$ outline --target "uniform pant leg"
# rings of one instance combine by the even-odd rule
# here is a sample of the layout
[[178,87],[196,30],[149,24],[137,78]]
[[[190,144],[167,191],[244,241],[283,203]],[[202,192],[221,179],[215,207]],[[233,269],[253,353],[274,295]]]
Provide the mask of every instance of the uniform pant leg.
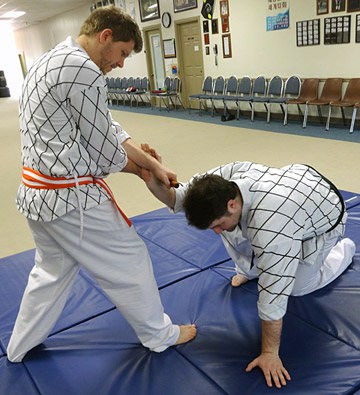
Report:
[[154,277],[152,265],[146,246],[137,234],[133,226],[129,227],[111,200],[96,207],[84,212],[83,232],[82,241],[79,240],[80,224],[80,217],[77,209],[70,215],[64,216],[50,224],[49,232],[77,262],[86,268],[92,274],[109,298],[130,324],[143,345],[154,351],[161,352],[176,342],[180,333],[179,326],[173,325],[170,319],[164,312],[156,282]]
[[28,283],[23,296],[19,311],[7,350],[8,358],[11,362],[21,362],[26,353],[31,349],[44,341],[47,337],[54,326],[63,309],[75,278],[79,270],[79,266],[76,263],[58,244],[47,232],[43,223],[33,221],[29,220],[29,225],[31,229],[36,246],[35,265],[29,275]]
[[[352,261],[353,256],[355,252],[355,245],[351,240],[347,238],[339,240],[343,233],[343,226],[338,228],[327,234],[322,251],[320,251],[314,264],[310,264],[300,261],[296,275],[294,287],[291,294],[294,296],[299,296],[307,294],[324,287],[333,281],[342,274]],[[344,217],[344,224],[346,220],[346,214]]]

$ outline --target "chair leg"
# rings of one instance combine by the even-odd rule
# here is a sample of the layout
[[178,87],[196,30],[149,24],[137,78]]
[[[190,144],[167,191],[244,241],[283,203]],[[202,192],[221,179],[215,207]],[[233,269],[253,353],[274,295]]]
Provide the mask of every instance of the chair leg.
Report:
[[281,102],[280,107],[282,111],[283,115],[285,115],[284,107],[282,103]]
[[328,131],[330,127],[331,111],[331,105],[329,105],[328,117],[327,119],[326,126],[326,130]]
[[302,112],[299,104],[297,104],[299,115],[301,121],[302,113]]
[[303,121],[303,128],[306,128],[307,123],[308,111],[308,103],[306,103],[305,108],[304,116]]
[[342,116],[343,118],[344,126],[346,126],[346,120],[344,110],[342,106],[341,108]]
[[184,109],[184,105],[183,104],[180,96],[177,96],[177,100],[178,99],[180,103],[182,108]]
[[240,107],[240,103],[238,102],[236,102],[237,110],[236,115],[238,121],[239,119]]
[[255,104],[254,102],[251,107],[251,122],[254,122]]
[[323,119],[322,115],[321,108],[320,106],[317,106],[319,118],[321,123],[323,124]]
[[288,105],[286,102],[285,109],[284,119],[283,126],[286,126],[287,125],[288,111]]
[[267,112],[267,123],[270,123],[271,107],[271,103],[268,103]]
[[354,106],[353,113],[352,117],[351,124],[349,132],[351,134],[353,133],[355,122],[356,121],[357,107]]

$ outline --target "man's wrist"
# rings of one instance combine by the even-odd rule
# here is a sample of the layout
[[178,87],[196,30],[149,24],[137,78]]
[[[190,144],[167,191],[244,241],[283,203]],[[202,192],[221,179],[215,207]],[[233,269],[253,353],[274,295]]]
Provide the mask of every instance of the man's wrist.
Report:
[[261,353],[264,354],[270,354],[275,356],[279,356],[279,354],[278,350],[262,350]]

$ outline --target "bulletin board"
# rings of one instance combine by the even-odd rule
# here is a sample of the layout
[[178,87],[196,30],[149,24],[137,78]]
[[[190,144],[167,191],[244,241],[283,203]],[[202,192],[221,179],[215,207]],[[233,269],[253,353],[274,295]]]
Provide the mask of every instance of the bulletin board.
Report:
[[351,16],[347,15],[343,16],[335,17],[325,18],[324,23],[324,44],[327,45],[331,44],[335,44],[350,43],[350,32]]
[[356,36],[355,39],[356,43],[359,43],[360,41],[360,14],[357,14],[356,17],[356,27],[355,32]]
[[310,20],[300,21],[296,23],[297,45],[299,47],[303,46],[307,46],[320,45],[320,19],[314,19]]

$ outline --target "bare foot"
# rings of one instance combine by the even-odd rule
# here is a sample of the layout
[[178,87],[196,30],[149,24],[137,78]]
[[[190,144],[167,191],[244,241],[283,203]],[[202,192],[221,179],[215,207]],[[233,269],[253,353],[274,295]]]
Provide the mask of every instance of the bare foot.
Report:
[[180,326],[180,334],[176,343],[174,344],[177,345],[182,344],[187,342],[191,340],[195,337],[197,332],[196,328],[194,324],[190,324],[192,325],[184,325]]
[[233,287],[238,287],[243,284],[247,282],[248,280],[245,276],[239,275],[235,275],[234,277],[233,275],[232,281],[231,283]]

